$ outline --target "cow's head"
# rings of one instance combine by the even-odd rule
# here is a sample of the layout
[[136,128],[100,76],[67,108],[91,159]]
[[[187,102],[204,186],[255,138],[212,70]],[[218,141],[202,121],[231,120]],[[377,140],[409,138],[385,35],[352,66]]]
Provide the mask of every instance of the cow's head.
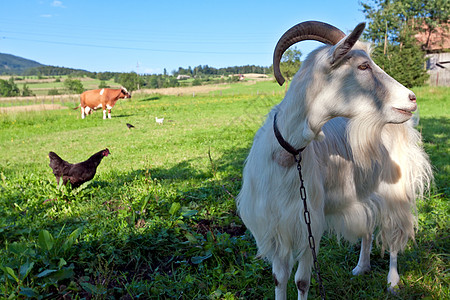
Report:
[[121,92],[123,96],[124,99],[129,98],[131,98],[131,93],[127,91],[127,89],[125,87],[121,87]]

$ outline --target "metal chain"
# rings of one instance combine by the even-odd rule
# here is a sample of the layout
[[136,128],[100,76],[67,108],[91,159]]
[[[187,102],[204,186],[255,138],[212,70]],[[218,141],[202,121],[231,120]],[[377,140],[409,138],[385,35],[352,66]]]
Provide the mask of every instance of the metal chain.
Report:
[[321,296],[321,299],[325,300],[325,291],[321,277],[320,270],[315,248],[315,242],[313,234],[312,235],[310,213],[309,213],[306,200],[307,200],[306,190],[304,185],[304,181],[302,176],[301,163],[302,158],[301,154],[305,147],[300,149],[296,149],[285,140],[282,136],[277,126],[277,113],[275,113],[273,121],[273,126],[274,134],[281,147],[291,154],[292,154],[294,158],[297,163],[297,168],[299,173],[300,181],[300,195],[303,202],[304,210],[304,219],[307,226],[309,246],[312,251],[313,261],[313,267],[316,274],[320,296]]
[[321,299],[325,300],[326,298],[325,291],[320,273],[320,269],[316,253],[315,246],[315,241],[314,237],[312,233],[311,224],[310,214],[308,210],[307,203],[306,188],[305,190],[304,181],[302,176],[301,159],[302,161],[301,151],[298,156],[294,156],[295,160],[297,163],[297,168],[299,173],[300,183],[300,196],[303,202],[304,210],[304,219],[307,226],[308,234],[309,245],[312,252],[313,260],[313,267],[316,274],[316,278],[318,283],[318,287]]

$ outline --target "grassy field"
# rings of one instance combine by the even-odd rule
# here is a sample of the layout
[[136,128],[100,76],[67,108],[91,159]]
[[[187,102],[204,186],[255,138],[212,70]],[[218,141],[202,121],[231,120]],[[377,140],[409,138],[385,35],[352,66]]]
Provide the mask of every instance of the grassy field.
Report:
[[[65,76],[47,76],[39,78],[36,76],[28,76],[22,77],[18,76],[14,77],[15,83],[21,91],[26,84],[34,95],[40,98],[47,96],[46,98],[55,98],[49,95],[49,90],[57,90],[60,95],[63,95],[68,92],[67,88],[64,85],[64,81],[71,77]],[[78,77],[72,79],[80,80],[85,90],[98,89],[102,81],[101,80],[88,77]],[[206,84],[207,86],[216,85],[230,85],[226,84],[228,76],[224,78],[216,77],[212,77],[207,81],[203,81],[202,84]],[[254,82],[263,81],[268,79],[263,78],[261,74],[244,74],[248,76],[243,80],[247,84],[254,84]],[[120,84],[111,79],[102,82],[111,88],[120,88]],[[194,78],[179,81],[181,87],[192,86]],[[272,89],[271,92],[278,90],[282,91],[285,88],[281,88],[271,85]],[[0,76],[0,79],[9,80],[11,76],[7,76]],[[236,85],[235,93],[239,93],[240,85]],[[2,106],[2,99],[0,96],[0,106]],[[202,86],[193,86],[197,88]],[[246,88],[244,92],[248,92]],[[21,97],[17,97],[18,101]]]
[[[55,89],[61,94],[67,93],[67,89],[64,86],[64,81],[69,77],[65,75],[63,76],[46,76],[39,78],[36,76],[27,76],[23,77],[19,76],[14,77],[16,84],[21,91],[25,85],[37,96],[43,96],[48,95],[49,91]],[[85,90],[96,89],[98,88],[101,82],[100,80],[87,77],[81,77],[79,78],[73,78],[81,81]],[[113,80],[108,80],[104,83],[113,89],[121,86]],[[1,76],[0,75],[1,79],[8,80],[11,76]]]
[[[251,145],[253,137],[271,107],[281,101],[283,89],[270,82],[261,82],[256,84],[234,85],[227,89],[194,96],[141,95],[128,100],[120,100],[113,109],[111,120],[102,120],[101,111],[81,120],[79,111],[66,109],[35,112],[12,112],[0,114],[0,257],[0,298],[34,298],[113,299],[155,298],[196,299],[273,299],[273,283],[270,265],[255,258],[256,250],[253,238],[245,229],[235,211],[235,198],[240,188],[243,163]],[[388,255],[381,257],[380,248],[373,248],[371,273],[360,277],[352,277],[351,271],[358,261],[359,247],[327,236],[322,240],[319,258],[328,299],[449,299],[448,265],[449,224],[450,124],[450,88],[416,88],[420,110],[420,130],[435,170],[435,184],[426,199],[418,202],[419,228],[415,240],[399,258],[401,285],[397,295],[387,294]],[[76,190],[57,185],[48,163],[48,151],[54,151],[69,162],[80,162],[107,146],[112,153],[102,161],[93,180]],[[297,297],[295,286],[291,280],[288,299]],[[313,300],[317,296],[314,280],[310,295]],[[163,125],[156,125],[154,117],[165,118]],[[125,123],[132,123],[136,128],[129,130]]]

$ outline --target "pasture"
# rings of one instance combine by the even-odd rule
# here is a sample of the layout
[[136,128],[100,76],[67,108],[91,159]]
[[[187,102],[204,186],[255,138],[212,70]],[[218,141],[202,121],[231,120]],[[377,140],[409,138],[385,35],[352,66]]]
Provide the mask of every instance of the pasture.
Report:
[[[66,75],[61,76],[48,76],[41,78],[34,76],[16,76],[14,77],[16,85],[21,89],[22,89],[25,83],[33,93],[38,96],[44,96],[49,94],[49,90],[57,90],[60,94],[64,94],[67,90],[64,86],[64,81],[69,78],[71,78]],[[86,77],[73,78],[81,81],[85,89],[97,89],[101,82],[100,80]],[[112,80],[102,81],[112,88],[116,88],[120,87],[120,84],[116,83]],[[1,79],[8,80],[11,76],[1,76],[0,75]]]
[[[235,84],[223,90],[194,95],[133,94],[133,99],[119,100],[113,109],[111,120],[103,120],[100,110],[82,120],[79,111],[68,109],[23,112],[15,111],[0,113],[0,268],[0,294],[2,298],[143,299],[268,299],[273,298],[273,281],[269,264],[255,258],[256,246],[252,237],[245,229],[235,211],[235,197],[240,190],[242,168],[254,135],[271,107],[282,100],[284,89],[271,82],[260,82],[253,84]],[[396,296],[386,293],[389,256],[376,246],[372,251],[372,272],[360,277],[351,276],[351,271],[358,261],[359,247],[329,236],[324,237],[318,257],[328,299],[445,299],[449,297],[448,267],[449,238],[450,122],[450,88],[422,87],[415,89],[420,110],[420,130],[435,171],[435,182],[426,199],[418,201],[418,229],[415,243],[410,242],[406,252],[398,256],[401,286]],[[49,165],[48,152],[53,151],[69,162],[81,162],[107,146],[112,154],[103,159],[93,180],[74,190],[57,184]],[[297,297],[292,279],[289,285],[289,299]],[[313,278],[310,296],[313,300],[318,294]],[[163,125],[155,124],[155,117],[165,118]],[[132,123],[136,128],[128,129],[125,123]]]

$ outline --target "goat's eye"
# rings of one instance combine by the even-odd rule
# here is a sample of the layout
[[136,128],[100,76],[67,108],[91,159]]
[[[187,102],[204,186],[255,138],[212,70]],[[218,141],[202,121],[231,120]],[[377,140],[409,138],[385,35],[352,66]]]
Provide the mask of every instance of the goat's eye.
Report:
[[364,63],[358,66],[359,71],[360,70],[365,70],[370,68],[369,64],[368,63]]

